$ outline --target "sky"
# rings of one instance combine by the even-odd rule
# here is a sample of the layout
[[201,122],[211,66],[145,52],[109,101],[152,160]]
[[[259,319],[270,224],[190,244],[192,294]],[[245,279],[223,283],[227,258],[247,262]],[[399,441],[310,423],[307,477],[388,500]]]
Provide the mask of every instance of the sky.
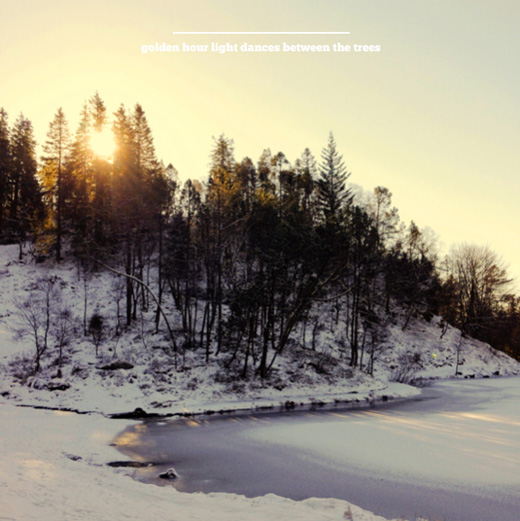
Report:
[[[0,104],[9,114],[11,124],[21,112],[34,123],[37,141],[43,144],[48,126],[58,108],[62,107],[74,132],[83,103],[97,91],[112,114],[122,103],[129,108],[141,103],[153,132],[158,158],[177,167],[181,178],[206,179],[213,138],[223,134],[234,140],[236,158],[250,157],[256,162],[265,148],[283,152],[293,162],[308,146],[318,159],[331,130],[350,173],[350,181],[370,191],[378,185],[389,188],[403,221],[434,229],[445,249],[462,242],[490,246],[509,266],[509,273],[520,280],[520,248],[518,244],[520,179],[520,111],[518,107],[520,72],[518,64],[520,5],[515,0],[435,0],[247,0],[90,0],[0,0]],[[172,45],[237,44],[284,45],[305,44],[380,45],[380,52],[161,52],[142,53],[142,45]],[[180,31],[350,32],[346,35],[177,35]]]

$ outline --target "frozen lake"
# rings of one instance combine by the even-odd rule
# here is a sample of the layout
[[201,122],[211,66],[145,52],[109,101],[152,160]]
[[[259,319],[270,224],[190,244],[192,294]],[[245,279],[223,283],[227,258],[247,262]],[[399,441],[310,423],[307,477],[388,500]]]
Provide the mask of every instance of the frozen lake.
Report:
[[163,485],[170,483],[157,478],[159,472],[173,466],[182,477],[174,483],[177,489],[188,492],[233,492],[251,497],[272,493],[299,500],[309,497],[332,497],[344,499],[388,518],[405,517],[412,520],[421,515],[430,519],[450,521],[519,521],[520,515],[520,377],[439,382],[424,390],[420,399],[363,410],[251,415],[211,419],[150,422],[128,428],[117,439],[120,450],[134,460],[158,462],[157,466],[136,471],[135,478]]

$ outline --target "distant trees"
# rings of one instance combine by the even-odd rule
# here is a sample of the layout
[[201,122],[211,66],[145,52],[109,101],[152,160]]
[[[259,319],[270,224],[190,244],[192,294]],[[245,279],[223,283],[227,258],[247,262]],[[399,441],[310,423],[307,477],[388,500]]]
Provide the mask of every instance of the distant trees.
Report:
[[485,340],[490,337],[490,332],[495,329],[497,320],[503,312],[503,304],[509,299],[507,291],[512,280],[508,277],[507,272],[502,260],[488,246],[479,246],[472,244],[462,244],[453,248],[448,260],[448,275],[446,287],[451,303],[449,311],[452,319],[463,333]]

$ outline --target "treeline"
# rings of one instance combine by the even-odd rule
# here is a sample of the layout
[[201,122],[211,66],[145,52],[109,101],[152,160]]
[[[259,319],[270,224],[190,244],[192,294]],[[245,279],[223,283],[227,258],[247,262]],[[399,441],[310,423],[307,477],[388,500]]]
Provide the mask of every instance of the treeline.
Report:
[[[520,358],[520,299],[508,291],[510,281],[498,257],[487,248],[464,244],[440,261],[427,231],[401,223],[389,190],[378,186],[368,198],[357,195],[347,184],[349,174],[331,133],[318,161],[308,149],[292,164],[282,152],[273,155],[267,148],[256,163],[249,158],[236,161],[232,141],[223,135],[215,140],[207,183],[189,180],[181,184],[173,166],[165,166],[156,159],[151,132],[141,105],[130,111],[121,106],[110,119],[98,93],[84,105],[76,134],[71,136],[64,113],[60,108],[51,123],[41,159],[37,160],[32,125],[22,114],[10,129],[5,110],[0,111],[0,235],[3,242],[33,240],[37,257],[54,256],[59,263],[65,255],[72,255],[84,269],[110,269],[124,276],[125,322],[130,327],[142,310],[153,316],[156,328],[167,328],[174,357],[190,349],[203,350],[207,359],[220,355],[243,376],[254,373],[266,377],[278,356],[292,343],[314,351],[316,332],[326,324],[341,332],[344,354],[350,365],[372,371],[378,346],[384,341],[387,322],[398,314],[404,329],[415,315],[428,319],[438,313],[462,331]],[[116,147],[110,157],[97,154],[92,139],[110,127]]]

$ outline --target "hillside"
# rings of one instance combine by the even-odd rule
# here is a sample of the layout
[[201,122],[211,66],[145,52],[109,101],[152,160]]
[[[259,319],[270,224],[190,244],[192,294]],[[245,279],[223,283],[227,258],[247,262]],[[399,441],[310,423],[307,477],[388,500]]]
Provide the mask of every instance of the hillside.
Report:
[[[431,378],[455,378],[458,353],[458,378],[468,378],[518,374],[520,364],[488,345],[469,338],[461,338],[460,332],[444,324],[438,316],[428,321],[421,317],[413,318],[403,331],[404,318],[396,308],[385,326],[385,334],[372,351],[366,350],[364,369],[350,367],[340,328],[334,329],[334,324],[319,323],[314,332],[314,350],[309,330],[304,334],[301,327],[296,330],[287,349],[277,357],[268,378],[261,379],[252,374],[238,379],[226,351],[206,362],[206,353],[201,349],[187,349],[178,353],[177,367],[163,323],[156,334],[152,318],[154,311],[151,307],[132,327],[125,329],[117,317],[118,296],[121,292],[121,282],[116,275],[101,269],[90,274],[86,286],[76,265],[70,261],[60,264],[50,261],[38,264],[29,252],[19,262],[17,246],[1,246],[0,251],[0,367],[1,375],[0,394],[14,403],[110,413],[129,411],[139,407],[148,412],[168,413],[270,406],[290,407],[312,403],[365,403],[381,397],[391,398],[416,394],[418,390],[405,384],[412,382],[421,384]],[[41,370],[34,375],[34,334],[21,312],[21,303],[38,302],[42,283],[51,280],[53,289],[52,298],[55,309],[66,310],[66,340],[62,347],[61,370],[59,366],[59,350],[54,336],[41,360]],[[97,314],[103,318],[105,326],[96,351],[92,335],[84,336],[82,319],[85,314],[85,287],[87,300],[86,317]],[[103,369],[116,361],[128,364],[126,369]],[[371,353],[373,356],[373,375],[366,374]]]

